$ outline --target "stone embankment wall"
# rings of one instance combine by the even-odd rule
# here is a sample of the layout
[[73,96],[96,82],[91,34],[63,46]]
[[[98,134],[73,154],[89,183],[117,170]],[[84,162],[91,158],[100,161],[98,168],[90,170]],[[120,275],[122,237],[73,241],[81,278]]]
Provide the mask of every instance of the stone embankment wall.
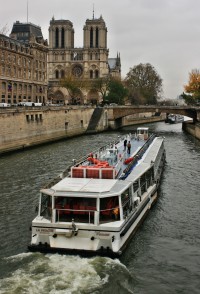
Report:
[[[101,110],[99,115],[94,117],[93,113],[95,114],[94,109],[97,111],[94,107],[73,107],[69,107],[31,107],[12,109],[4,109],[0,108],[0,154],[41,144],[87,133],[92,133],[101,132],[110,129],[117,129],[112,127],[112,122],[109,117],[108,110],[105,108]],[[136,124],[160,121],[164,119],[163,117],[157,117],[146,114],[146,117],[137,114],[136,116],[124,118],[120,127],[132,124]],[[94,130],[88,128],[92,125]]]
[[[93,107],[87,108],[73,107],[73,109],[69,108],[55,108],[37,108],[33,108],[4,109],[0,109],[0,153],[8,152],[13,150],[22,149],[44,143],[78,135],[84,134],[86,131],[94,109]],[[107,127],[107,122],[106,122],[103,114],[98,125],[98,131],[104,131]]]
[[196,138],[200,140],[200,123],[193,124],[193,122],[191,121],[187,121],[185,122],[184,122],[182,126],[183,130],[190,134]]
[[151,123],[155,122],[164,121],[166,118],[166,114],[162,113],[158,116],[155,116],[154,113],[148,112],[150,113],[137,113],[133,115],[130,115],[126,117],[124,117],[122,122],[124,126],[132,125],[137,124]]

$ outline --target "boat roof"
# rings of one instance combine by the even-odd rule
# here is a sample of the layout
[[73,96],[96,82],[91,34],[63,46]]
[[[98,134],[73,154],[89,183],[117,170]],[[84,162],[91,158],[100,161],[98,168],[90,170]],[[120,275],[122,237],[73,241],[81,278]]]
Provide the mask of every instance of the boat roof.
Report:
[[62,180],[54,186],[49,189],[42,189],[41,192],[52,196],[70,196],[73,192],[73,196],[78,197],[91,196],[96,197],[101,195],[102,197],[105,196],[116,195],[122,193],[127,187],[130,183],[131,182],[127,180],[103,179],[99,179],[79,178],[65,178]]
[[102,193],[109,192],[112,188],[117,182],[119,180],[115,179],[101,179],[81,178],[76,178],[66,177],[55,185],[50,188],[52,189],[44,189],[40,191],[51,195],[55,195],[56,196],[57,194],[62,195],[66,194],[66,192],[79,192],[84,193],[82,192],[91,193]]
[[144,159],[143,162],[146,163],[151,164],[151,162],[154,162],[156,158],[159,151],[160,147],[163,142],[163,138],[161,137],[156,137],[154,140],[154,144],[150,146],[149,151],[145,153]]
[[148,151],[144,154],[144,158],[138,162],[137,166],[135,167],[126,179],[128,181],[134,182],[135,181],[145,172],[147,171],[155,160],[158,153],[160,149],[160,147],[163,141],[163,138],[161,137],[156,137],[154,140],[154,144],[151,145]]

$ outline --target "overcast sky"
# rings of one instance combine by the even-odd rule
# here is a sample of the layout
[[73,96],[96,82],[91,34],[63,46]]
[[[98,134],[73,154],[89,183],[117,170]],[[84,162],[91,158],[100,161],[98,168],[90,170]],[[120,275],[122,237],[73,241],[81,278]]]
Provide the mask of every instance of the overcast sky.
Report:
[[200,69],[200,0],[29,0],[27,10],[27,0],[0,0],[0,31],[6,24],[9,30],[7,34],[8,36],[15,21],[26,22],[28,17],[28,21],[40,26],[42,30],[44,38],[48,40],[48,26],[53,15],[55,19],[66,19],[72,21],[75,32],[75,47],[83,47],[83,29],[86,19],[92,19],[93,15],[93,4],[95,18],[102,16],[106,23],[108,31],[108,39],[109,57],[115,57],[120,51],[122,70],[122,77],[125,77],[130,68],[141,63],[149,63],[155,68],[157,72],[163,80],[163,98],[175,98],[184,91],[184,84],[187,84],[189,73],[193,69]]

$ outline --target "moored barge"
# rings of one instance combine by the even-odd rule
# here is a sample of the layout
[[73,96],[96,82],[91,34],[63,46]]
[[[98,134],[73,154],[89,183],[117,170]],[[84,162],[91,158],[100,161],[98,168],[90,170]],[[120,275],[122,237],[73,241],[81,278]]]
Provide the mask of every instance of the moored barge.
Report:
[[184,122],[184,117],[183,115],[175,114],[169,114],[166,119],[165,122],[168,123],[173,124],[180,123]]

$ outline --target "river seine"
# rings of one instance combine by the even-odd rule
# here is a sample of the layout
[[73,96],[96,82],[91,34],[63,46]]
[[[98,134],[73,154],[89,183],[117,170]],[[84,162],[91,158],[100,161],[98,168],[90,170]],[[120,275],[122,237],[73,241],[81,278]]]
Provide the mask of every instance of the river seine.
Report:
[[163,294],[173,293],[190,294],[200,294],[200,288],[200,142],[182,131],[181,124],[171,125],[162,123],[149,124],[150,130],[165,137],[165,144],[167,160],[159,191],[159,199],[136,234],[132,239],[121,259],[114,259],[99,257],[85,258],[55,254],[49,254],[31,253],[27,251],[27,245],[30,241],[31,235],[29,229],[32,219],[36,216],[35,207],[38,202],[39,190],[42,185],[65,169],[71,162],[73,158],[78,158],[109,141],[115,139],[126,132],[133,132],[137,126],[127,128],[122,131],[103,133],[95,135],[83,136],[7,155],[0,158],[0,294],[20,294],[29,293],[33,294],[62,293],[69,294],[108,293]]

